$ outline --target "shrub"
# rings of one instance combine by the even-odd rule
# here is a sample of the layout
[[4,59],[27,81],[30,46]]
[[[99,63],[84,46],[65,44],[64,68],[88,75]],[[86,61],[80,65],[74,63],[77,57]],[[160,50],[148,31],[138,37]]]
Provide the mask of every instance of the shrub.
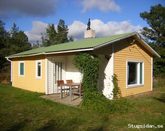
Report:
[[113,98],[116,99],[121,97],[121,93],[120,89],[118,85],[118,81],[117,76],[115,73],[112,77],[112,81],[114,86],[113,91]]

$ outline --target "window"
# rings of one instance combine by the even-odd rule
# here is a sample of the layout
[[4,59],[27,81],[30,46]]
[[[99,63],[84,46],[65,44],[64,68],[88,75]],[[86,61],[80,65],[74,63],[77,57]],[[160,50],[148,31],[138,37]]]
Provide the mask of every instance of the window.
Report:
[[41,78],[41,77],[42,73],[41,75],[42,69],[42,62],[40,61],[36,61],[36,78]]
[[20,76],[24,76],[25,71],[23,70],[25,70],[24,67],[24,62],[20,62],[19,65],[19,74]]
[[143,62],[127,62],[127,83],[128,87],[131,86],[142,85],[143,83],[144,74],[143,73]]

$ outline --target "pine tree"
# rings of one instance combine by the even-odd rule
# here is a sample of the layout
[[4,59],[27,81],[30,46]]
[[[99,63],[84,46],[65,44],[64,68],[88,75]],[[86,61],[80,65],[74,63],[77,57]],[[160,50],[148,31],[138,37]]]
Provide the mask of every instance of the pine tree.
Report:
[[3,68],[6,62],[5,56],[9,54],[8,51],[9,53],[8,49],[9,51],[9,45],[8,47],[9,43],[9,33],[5,30],[4,25],[4,24],[0,19],[0,70]]
[[10,41],[11,52],[13,53],[17,53],[31,49],[31,45],[28,41],[28,38],[24,32],[19,30],[19,29],[16,25],[15,23],[14,23],[11,29],[10,34],[11,34]]
[[161,46],[165,47],[165,7],[160,4],[157,5],[153,6],[152,6],[150,10],[150,12],[145,12],[147,11],[140,13],[140,15],[145,21],[146,19],[146,21],[150,27],[148,28],[149,27],[144,27],[143,30],[142,34],[152,42],[153,42],[158,45]]
[[68,28],[66,24],[65,26],[65,21],[61,19],[60,18],[57,28],[57,33],[58,31],[57,38],[57,43],[61,44],[60,43],[68,42],[69,41],[67,36],[68,34]]
[[157,56],[154,60],[154,75],[156,76],[161,75],[165,76],[165,43],[165,7],[160,4],[154,6],[152,6],[149,12],[144,12],[140,13],[140,16],[145,20],[146,20],[149,26],[150,27],[144,27],[143,30],[142,35],[148,39],[148,41],[153,48],[160,54],[161,58],[157,58]]
[[40,34],[42,35],[41,40],[42,38],[42,46],[49,46],[51,45],[64,43],[69,41],[73,41],[73,38],[72,37],[68,38],[68,28],[66,24],[65,26],[65,21],[61,19],[60,19],[58,24],[57,27],[57,32],[54,25],[55,24],[49,24],[46,30],[46,34],[42,34],[44,33]]
[[49,46],[55,44],[57,44],[57,40],[56,37],[57,39],[57,34],[54,24],[49,24],[46,30],[46,34],[45,38],[43,34],[42,37],[43,46]]

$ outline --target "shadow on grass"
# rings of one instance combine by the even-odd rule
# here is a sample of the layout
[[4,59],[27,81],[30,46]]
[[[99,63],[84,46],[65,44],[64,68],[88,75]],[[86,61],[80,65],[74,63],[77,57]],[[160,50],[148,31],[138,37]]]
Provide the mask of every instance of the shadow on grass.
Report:
[[10,127],[7,131],[14,131],[21,130],[23,127],[24,129],[24,127],[26,123],[23,121],[24,122],[20,122],[15,124]]
[[65,129],[61,129],[57,124],[56,121],[52,120],[51,120],[47,122],[44,126],[37,130],[40,131],[54,131],[52,130],[57,131],[55,130],[60,131],[58,130],[62,131]]
[[152,98],[161,102],[165,103],[165,93],[160,93],[162,94],[158,97],[154,97]]
[[[68,123],[67,125],[63,125],[63,126],[58,124],[55,120],[51,120],[49,121],[42,127],[37,130],[38,131],[66,131],[71,130],[75,131],[79,130],[78,127],[79,129],[79,124],[76,125],[76,127],[73,127],[72,123],[69,127]],[[95,128],[91,127],[87,127],[87,129],[85,130],[94,131],[104,131],[104,130],[103,126],[98,126],[100,127],[93,127]]]

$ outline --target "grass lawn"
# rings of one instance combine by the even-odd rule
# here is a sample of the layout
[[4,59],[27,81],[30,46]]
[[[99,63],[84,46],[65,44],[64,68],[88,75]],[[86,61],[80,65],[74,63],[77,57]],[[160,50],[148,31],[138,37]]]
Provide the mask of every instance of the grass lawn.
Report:
[[[128,128],[128,124],[138,124],[163,125],[165,131],[165,81],[161,80],[162,81],[155,81],[160,85],[155,88],[153,92],[145,95],[137,96],[126,98],[131,105],[128,110],[123,113],[118,111],[111,113],[99,113],[95,111],[89,111],[81,108],[71,107],[57,103],[52,102],[48,100],[41,98],[39,93],[34,93],[22,90],[5,85],[0,85],[0,130],[9,130],[13,131],[18,130],[40,130],[38,131],[53,130],[61,131],[65,130],[76,131],[83,130],[81,131],[87,130],[92,131],[92,130],[96,131],[107,130],[131,130]],[[136,130],[141,130],[140,128]],[[164,130],[163,129],[158,130]]]

